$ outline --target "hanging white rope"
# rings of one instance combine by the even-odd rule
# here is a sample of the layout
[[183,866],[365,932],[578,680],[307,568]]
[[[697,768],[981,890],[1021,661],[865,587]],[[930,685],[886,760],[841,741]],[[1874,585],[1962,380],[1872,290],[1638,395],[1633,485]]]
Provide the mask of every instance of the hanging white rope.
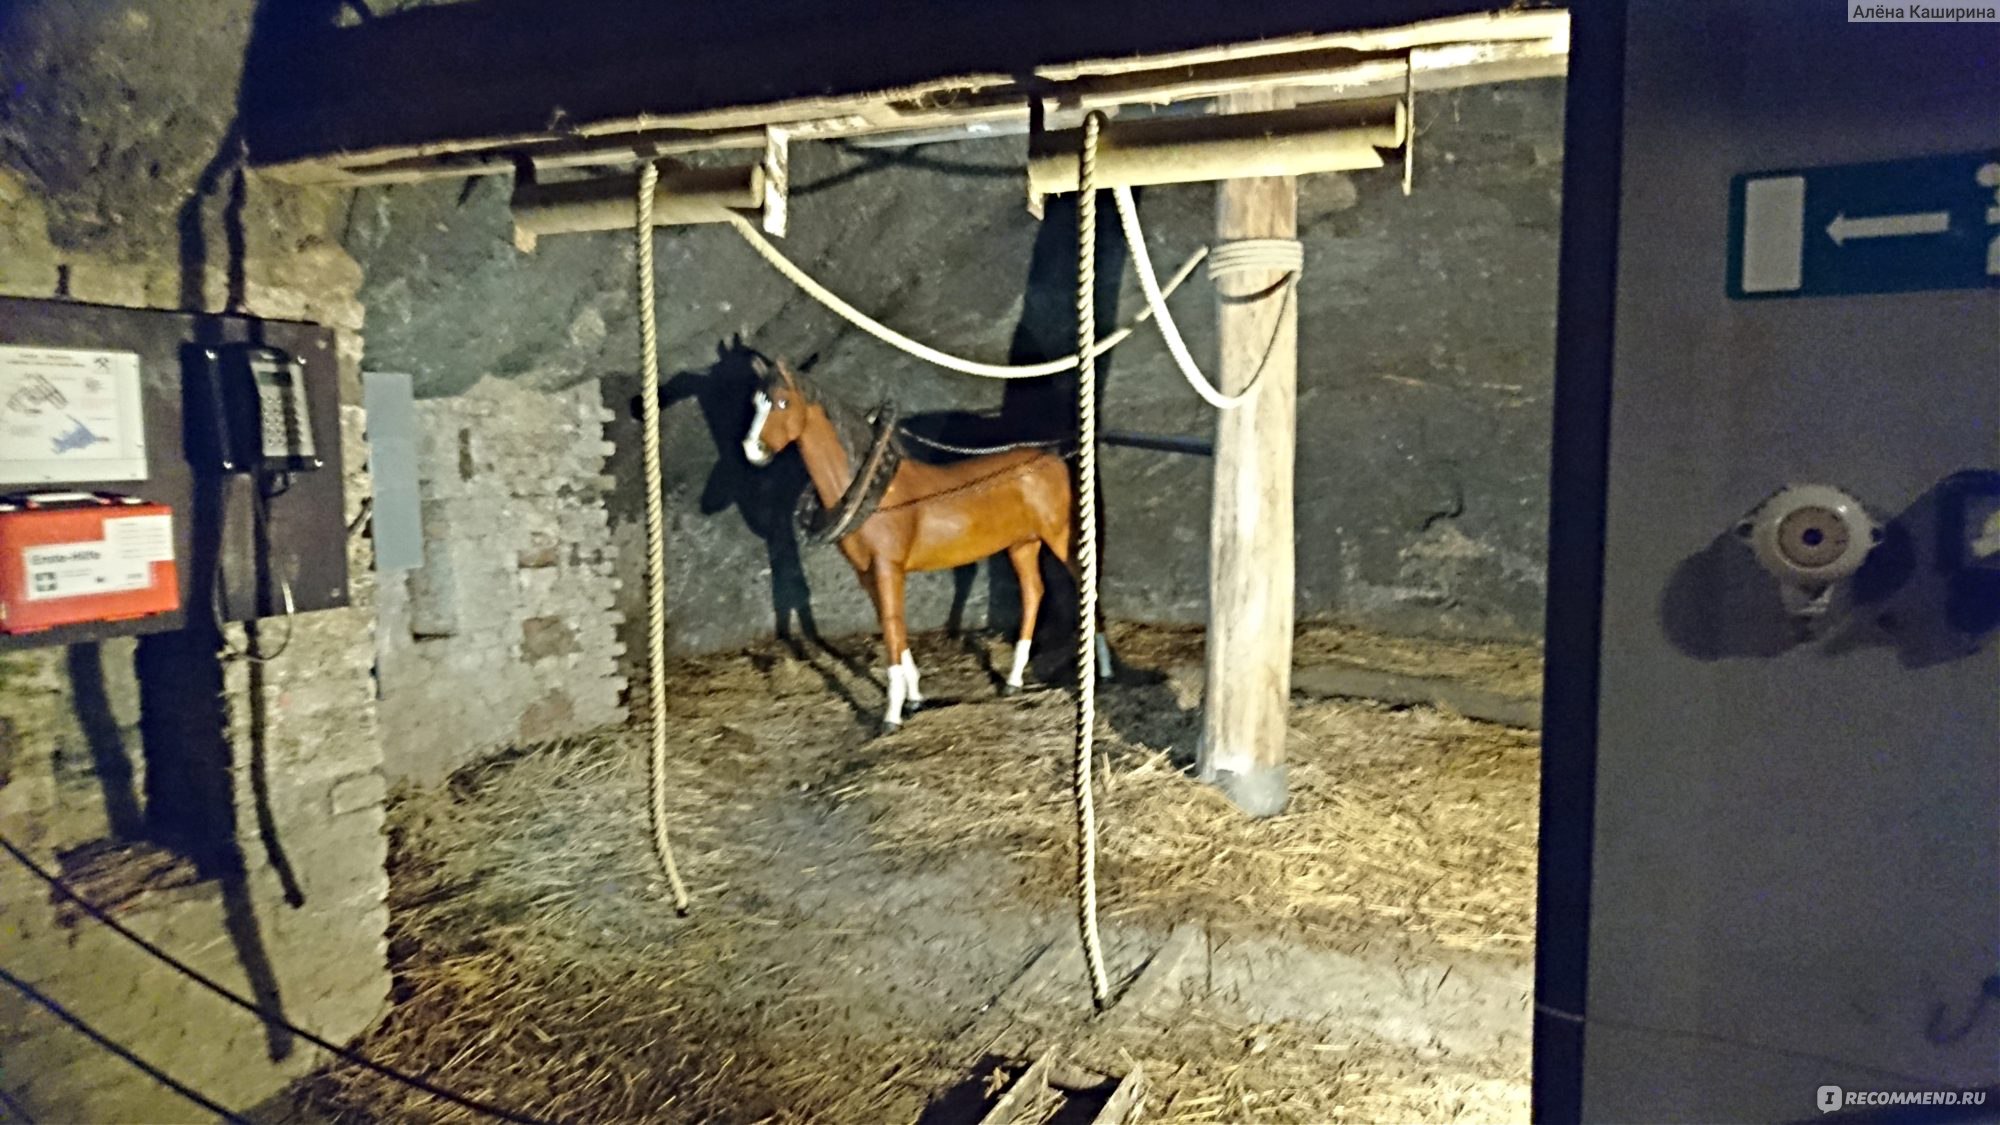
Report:
[[[1236,409],[1248,401],[1258,384],[1263,367],[1241,391],[1226,395],[1204,376],[1187,347],[1155,277],[1133,193],[1126,185],[1114,189],[1122,227],[1149,311],[1158,321],[1160,332],[1177,367],[1192,389],[1213,407],[1222,410]],[[1296,240],[1265,239],[1231,241],[1214,250],[1208,262],[1211,281],[1238,272],[1280,270],[1287,274],[1284,284],[1295,288],[1303,266],[1303,249]]]
[[657,166],[649,160],[640,167],[636,207],[636,233],[638,308],[642,352],[641,403],[647,544],[647,577],[650,768],[649,816],[657,858],[668,881],[676,909],[685,914],[690,901],[677,869],[666,823],[666,756],[665,563],[656,292],[655,288],[653,207],[658,174]]
[[[749,219],[731,212],[730,223],[758,255],[808,295],[866,333],[913,356],[960,373],[995,379],[1022,379],[1048,376],[1077,368],[1079,355],[1073,354],[1040,363],[1020,365],[993,364],[954,356],[911,338],[869,316],[838,296],[783,255]],[[1150,305],[1125,326],[1091,345],[1093,358],[1121,344],[1154,313]],[[1205,247],[1192,254],[1162,290],[1162,302],[1184,282],[1208,253]]]
[[1096,308],[1096,206],[1095,165],[1102,114],[1093,110],[1085,119],[1079,161],[1077,307],[1078,430],[1078,534],[1076,548],[1080,592],[1077,669],[1078,687],[1073,784],[1078,836],[1078,919],[1094,1003],[1100,1011],[1109,1004],[1109,987],[1098,929],[1096,875],[1096,830],[1092,777],[1094,750],[1096,666],[1095,654],[1098,589],[1096,470]]

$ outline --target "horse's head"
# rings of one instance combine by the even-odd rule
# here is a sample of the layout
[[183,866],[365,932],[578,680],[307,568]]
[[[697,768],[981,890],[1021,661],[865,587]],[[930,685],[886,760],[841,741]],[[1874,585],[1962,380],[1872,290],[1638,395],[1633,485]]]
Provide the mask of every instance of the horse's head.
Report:
[[812,403],[811,397],[790,367],[782,360],[766,360],[762,355],[753,355],[751,362],[759,381],[753,398],[754,414],[742,446],[746,459],[754,466],[767,466],[776,455],[796,441],[804,430],[807,409]]

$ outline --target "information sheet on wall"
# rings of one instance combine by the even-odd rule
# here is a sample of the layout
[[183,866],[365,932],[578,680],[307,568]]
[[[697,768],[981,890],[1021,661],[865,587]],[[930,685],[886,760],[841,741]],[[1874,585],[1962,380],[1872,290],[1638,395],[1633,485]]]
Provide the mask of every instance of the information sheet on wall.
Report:
[[135,353],[0,345],[0,486],[12,485],[144,480],[147,474],[139,360]]

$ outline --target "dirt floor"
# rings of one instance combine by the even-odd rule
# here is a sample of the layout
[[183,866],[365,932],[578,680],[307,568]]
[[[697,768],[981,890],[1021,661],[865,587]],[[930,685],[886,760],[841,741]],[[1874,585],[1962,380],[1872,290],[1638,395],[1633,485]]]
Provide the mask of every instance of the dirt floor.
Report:
[[[972,1121],[1025,1062],[1050,1048],[1069,1066],[1108,1076],[1144,1070],[1147,1121],[1525,1120],[1538,754],[1535,735],[1424,708],[1297,698],[1290,740],[1292,804],[1284,816],[1251,822],[1185,773],[1198,727],[1199,633],[1122,627],[1116,634],[1128,672],[1100,693],[1101,902],[1112,978],[1122,989],[1178,927],[1199,926],[1199,962],[1162,995],[1093,1014],[1081,972],[1032,997],[995,1004],[1040,956],[1073,949],[1073,824],[1067,787],[1072,697],[1057,687],[996,699],[992,669],[1002,643],[927,637],[917,652],[931,704],[894,736],[871,737],[881,689],[836,652],[799,655],[779,646],[677,666],[672,687],[671,823],[695,908],[683,919],[665,902],[645,823],[645,738],[638,728],[519,751],[462,772],[442,788],[400,795],[391,817],[393,1009],[359,1046],[378,1059],[537,1116],[578,1121]],[[1532,651],[1389,641],[1340,630],[1304,630],[1300,655],[1518,688],[1536,661]],[[349,1067],[322,1072],[293,1092],[292,1114],[316,1120],[472,1120],[472,1116]]]

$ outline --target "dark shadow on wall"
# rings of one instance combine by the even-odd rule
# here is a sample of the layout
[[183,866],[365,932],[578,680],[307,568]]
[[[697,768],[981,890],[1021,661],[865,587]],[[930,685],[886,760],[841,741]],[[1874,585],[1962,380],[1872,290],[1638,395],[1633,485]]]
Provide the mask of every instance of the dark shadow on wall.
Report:
[[102,648],[97,642],[72,645],[66,654],[74,712],[90,750],[94,775],[102,791],[111,837],[122,842],[142,839],[146,836],[146,826],[135,783],[131,756],[109,700],[104,673]]
[[[1077,340],[1077,270],[1079,223],[1078,197],[1074,194],[1049,199],[1032,248],[1020,317],[1010,347],[1009,362],[1035,363],[1075,352]],[[1077,433],[1077,379],[1073,373],[1042,379],[1010,382],[1005,386],[997,426],[1013,440],[1071,438]],[[1096,334],[1101,337],[1117,329],[1121,286],[1130,255],[1119,231],[1113,193],[1098,192],[1094,308]],[[1078,600],[1054,598],[1037,625],[1035,674],[1046,680],[1074,672]],[[1111,414],[1110,377],[1117,351],[1098,357],[1096,369],[1100,427]],[[1115,525],[1104,499],[1101,473],[1097,492],[1099,573],[1103,574],[1106,548]],[[1076,590],[1066,570],[1045,552],[1042,559],[1046,587],[1052,590]],[[988,569],[990,599],[1014,585],[1007,567],[994,565]]]
[[1863,647],[1891,647],[1905,668],[1923,668],[1977,656],[2000,631],[2000,559],[1978,560],[1970,545],[1992,534],[1988,529],[2000,523],[2000,470],[1970,470],[1953,474],[1926,491],[1885,527],[1884,539],[1850,583],[1853,611],[1828,643],[1828,653],[1837,654]]
[[[294,1051],[276,972],[258,920],[250,863],[240,840],[236,798],[235,747],[231,741],[223,657],[225,647],[216,606],[218,567],[225,550],[225,490],[234,484],[208,463],[199,463],[190,513],[189,601],[184,630],[140,638],[136,659],[146,766],[146,831],[155,841],[188,857],[218,888],[226,931],[265,1023],[267,1055],[275,1061]],[[226,314],[241,315],[245,300],[246,247],[242,214],[247,201],[242,104],[178,214],[182,308],[205,311],[219,233]],[[269,801],[264,670],[253,662],[249,678],[249,778],[260,840],[291,907],[303,905],[303,893],[283,851]],[[313,33],[333,18],[340,6],[336,0],[262,0],[254,14],[246,76],[279,44]],[[200,352],[225,342],[222,316],[197,316],[183,380],[186,448],[198,458],[215,443],[200,421],[210,415]],[[265,543],[253,542],[255,563],[264,570]],[[255,647],[257,629],[247,630]]]

